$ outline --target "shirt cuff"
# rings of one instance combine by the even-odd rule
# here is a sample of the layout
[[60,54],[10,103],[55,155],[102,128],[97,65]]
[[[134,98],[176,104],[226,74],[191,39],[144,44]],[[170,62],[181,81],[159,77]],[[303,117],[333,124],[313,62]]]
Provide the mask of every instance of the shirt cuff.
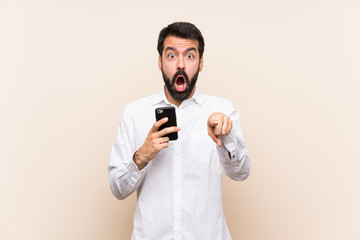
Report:
[[127,190],[133,189],[133,188],[136,184],[144,175],[146,171],[148,163],[142,170],[139,170],[137,165],[136,164],[133,160],[131,160],[128,165],[128,170],[131,175],[128,185],[126,189]]
[[225,151],[226,150],[227,159],[234,159],[238,158],[239,155],[235,144],[237,140],[235,136],[232,136],[231,132],[230,134],[225,136],[221,136],[220,139],[222,143],[222,147]]

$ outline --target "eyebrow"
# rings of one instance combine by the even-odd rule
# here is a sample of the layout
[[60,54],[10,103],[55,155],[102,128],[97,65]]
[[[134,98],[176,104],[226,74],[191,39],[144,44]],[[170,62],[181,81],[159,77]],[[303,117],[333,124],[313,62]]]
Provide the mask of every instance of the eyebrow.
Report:
[[[170,47],[170,46],[166,48],[165,51],[165,52],[169,50],[176,51],[176,48],[172,47]],[[196,48],[194,47],[189,47],[191,48],[187,48],[186,51],[187,52],[194,50],[196,53]]]

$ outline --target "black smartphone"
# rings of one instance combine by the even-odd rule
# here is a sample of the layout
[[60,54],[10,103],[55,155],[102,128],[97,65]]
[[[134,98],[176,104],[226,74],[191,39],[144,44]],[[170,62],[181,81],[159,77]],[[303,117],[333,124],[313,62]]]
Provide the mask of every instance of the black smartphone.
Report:
[[[158,130],[159,131],[165,128],[173,126],[177,126],[176,117],[175,107],[160,107],[155,109],[156,121],[158,121],[163,118],[166,117],[168,118],[168,121],[162,125],[160,127]],[[173,132],[164,136],[169,137],[169,140],[177,140],[178,138],[178,134],[177,132]]]

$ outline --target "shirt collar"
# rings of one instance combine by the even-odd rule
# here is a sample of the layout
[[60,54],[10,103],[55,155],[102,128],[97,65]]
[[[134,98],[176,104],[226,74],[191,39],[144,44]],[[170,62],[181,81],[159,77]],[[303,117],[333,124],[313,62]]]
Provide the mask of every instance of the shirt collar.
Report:
[[[165,94],[165,86],[161,91],[157,93],[152,104],[155,105],[162,103],[164,103],[168,105],[172,105],[171,104],[168,100]],[[189,99],[184,100],[180,106],[187,102],[194,102],[200,105],[201,106],[203,102],[203,98],[202,96],[196,88],[193,96]]]

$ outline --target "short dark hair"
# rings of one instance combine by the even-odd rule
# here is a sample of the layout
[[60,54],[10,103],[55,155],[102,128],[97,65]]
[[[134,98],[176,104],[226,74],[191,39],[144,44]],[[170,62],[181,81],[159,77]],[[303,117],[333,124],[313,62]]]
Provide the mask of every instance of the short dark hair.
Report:
[[186,22],[174,22],[161,30],[159,34],[157,49],[161,57],[164,46],[164,42],[166,37],[171,36],[180,37],[180,38],[197,40],[198,42],[198,47],[200,59],[202,57],[204,50],[204,48],[205,44],[204,39],[199,29],[194,25],[190,23]]

